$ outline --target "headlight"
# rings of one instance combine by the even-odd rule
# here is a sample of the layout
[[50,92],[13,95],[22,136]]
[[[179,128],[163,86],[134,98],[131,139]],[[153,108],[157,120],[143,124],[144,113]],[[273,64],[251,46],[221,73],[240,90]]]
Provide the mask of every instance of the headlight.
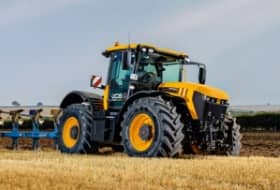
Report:
[[146,52],[148,50],[146,48],[142,48],[142,52]]
[[150,48],[148,50],[149,53],[154,53],[154,49]]

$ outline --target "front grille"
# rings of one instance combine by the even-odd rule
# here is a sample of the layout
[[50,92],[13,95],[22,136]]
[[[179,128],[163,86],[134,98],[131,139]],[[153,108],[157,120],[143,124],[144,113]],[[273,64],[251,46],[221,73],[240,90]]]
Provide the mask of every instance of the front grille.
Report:
[[193,100],[197,114],[199,118],[199,119],[204,121],[207,120],[211,120],[214,118],[221,120],[224,119],[228,104],[226,100],[221,100],[214,98],[210,97],[206,97],[202,94],[198,92],[195,92],[193,98]]
[[211,97],[206,97],[206,101],[209,102],[219,104],[228,104],[227,100],[219,99]]
[[205,103],[204,120],[207,120],[215,118],[216,119],[222,119],[220,120],[224,119],[226,111],[228,106],[224,104],[220,104],[209,102],[206,101]]

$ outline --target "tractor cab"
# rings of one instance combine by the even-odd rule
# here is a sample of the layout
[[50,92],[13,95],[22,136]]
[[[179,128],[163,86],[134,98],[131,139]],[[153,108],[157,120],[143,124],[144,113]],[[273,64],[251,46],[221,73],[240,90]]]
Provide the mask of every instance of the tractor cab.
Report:
[[187,81],[187,68],[191,65],[197,66],[199,72],[197,73],[198,83],[204,84],[206,71],[204,64],[192,62],[189,61],[187,54],[167,49],[160,48],[146,44],[133,44],[123,45],[115,42],[115,45],[107,49],[102,54],[110,59],[110,63],[107,81],[104,94],[104,101],[105,109],[112,109],[119,110],[130,96],[141,91],[146,91],[159,90],[159,86],[164,83],[171,82],[175,83]]

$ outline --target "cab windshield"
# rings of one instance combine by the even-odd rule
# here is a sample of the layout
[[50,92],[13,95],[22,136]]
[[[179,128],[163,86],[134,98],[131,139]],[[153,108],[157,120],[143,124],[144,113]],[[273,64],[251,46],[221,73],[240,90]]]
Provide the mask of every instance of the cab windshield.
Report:
[[140,77],[138,78],[141,78],[142,73],[148,73],[153,74],[157,77],[156,81],[159,82],[176,82],[180,81],[181,77],[181,74],[182,64],[184,60],[173,57],[160,54],[156,53],[150,53],[148,54],[143,54],[142,53],[140,62],[138,66],[137,73]]
[[[156,87],[157,84],[164,82],[192,82],[199,83],[199,69],[204,66],[204,64],[192,62],[188,62],[181,58],[169,56],[157,53],[143,53],[141,57],[138,67],[137,72],[139,79],[139,81],[143,81],[145,83],[154,83]],[[148,77],[153,80],[147,80]]]
[[176,63],[178,62],[174,62],[172,63],[168,63],[164,65],[163,66],[165,70],[164,71],[162,74],[162,82],[179,82],[177,81],[184,82],[190,82],[199,83],[199,78],[198,74],[199,72],[199,68],[200,68],[198,64],[189,64],[185,62],[184,64]]

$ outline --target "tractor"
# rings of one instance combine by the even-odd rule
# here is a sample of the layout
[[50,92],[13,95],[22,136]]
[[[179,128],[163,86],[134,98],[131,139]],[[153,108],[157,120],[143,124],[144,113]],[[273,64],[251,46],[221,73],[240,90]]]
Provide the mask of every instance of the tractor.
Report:
[[[133,44],[121,44],[117,42],[107,49],[102,54],[110,60],[107,81],[102,85],[102,78],[96,75],[92,76],[90,83],[92,87],[103,90],[103,94],[78,91],[73,91],[64,98],[60,106],[62,112],[58,122],[58,147],[62,153],[96,153],[101,146],[108,146],[122,148],[124,152],[130,156],[143,157],[176,157],[183,154],[200,154],[239,155],[241,146],[241,136],[239,131],[240,127],[228,111],[229,103],[229,97],[227,93],[219,89],[206,85],[206,68],[205,64],[191,61],[186,53],[159,47],[153,45],[137,43]],[[195,74],[197,81],[188,81],[188,70],[190,66],[197,68]]]

